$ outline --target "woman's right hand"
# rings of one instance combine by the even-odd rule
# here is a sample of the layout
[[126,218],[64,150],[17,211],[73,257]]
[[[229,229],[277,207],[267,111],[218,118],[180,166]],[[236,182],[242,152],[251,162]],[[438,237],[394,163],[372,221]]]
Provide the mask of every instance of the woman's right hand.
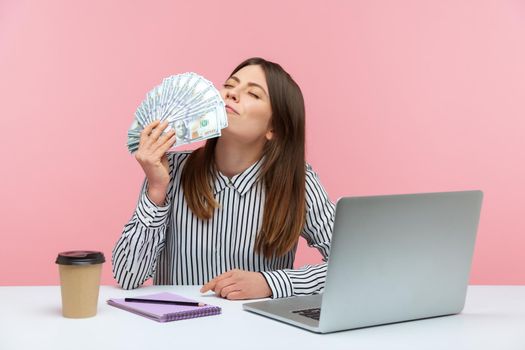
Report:
[[161,136],[163,131],[169,123],[156,120],[145,127],[140,135],[139,147],[135,155],[135,157],[143,169],[148,181],[149,187],[158,189],[167,188],[170,180],[169,167],[166,151],[171,148],[176,141],[175,132],[173,129]]

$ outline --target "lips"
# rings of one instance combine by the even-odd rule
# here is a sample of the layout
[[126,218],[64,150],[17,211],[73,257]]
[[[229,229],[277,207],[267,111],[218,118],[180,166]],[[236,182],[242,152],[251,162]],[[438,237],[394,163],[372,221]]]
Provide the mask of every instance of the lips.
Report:
[[226,110],[229,111],[227,110],[231,111],[236,114],[239,114],[234,108],[228,105],[226,105]]

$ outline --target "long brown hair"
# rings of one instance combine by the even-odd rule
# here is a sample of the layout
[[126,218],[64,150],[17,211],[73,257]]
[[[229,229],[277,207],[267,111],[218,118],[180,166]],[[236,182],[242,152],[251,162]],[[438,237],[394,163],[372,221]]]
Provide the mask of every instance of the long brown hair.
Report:
[[[288,73],[278,64],[259,57],[254,57],[244,61],[236,67],[230,75],[231,76],[244,67],[250,65],[259,65],[265,73],[272,111],[271,126],[273,133],[272,139],[266,142],[263,151],[264,162],[261,169],[260,178],[265,185],[266,196],[262,226],[255,241],[255,250],[267,257],[284,255],[295,247],[303,227],[306,213],[305,192],[305,111],[303,95],[299,87]],[[217,138],[208,140],[204,146],[191,153],[184,167],[181,178],[184,194],[189,207],[195,215],[204,220],[210,219],[214,211],[219,205],[214,197],[212,187],[216,172],[214,157]]]

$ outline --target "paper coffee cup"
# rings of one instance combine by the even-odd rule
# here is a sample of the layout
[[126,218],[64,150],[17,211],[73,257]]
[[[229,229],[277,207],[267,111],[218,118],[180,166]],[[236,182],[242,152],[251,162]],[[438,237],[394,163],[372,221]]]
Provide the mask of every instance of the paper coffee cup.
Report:
[[103,253],[95,251],[68,251],[60,253],[57,257],[56,262],[59,266],[59,270],[61,285],[62,311],[63,316],[69,318],[83,318],[96,316],[97,310],[100,280],[102,265],[105,261]]

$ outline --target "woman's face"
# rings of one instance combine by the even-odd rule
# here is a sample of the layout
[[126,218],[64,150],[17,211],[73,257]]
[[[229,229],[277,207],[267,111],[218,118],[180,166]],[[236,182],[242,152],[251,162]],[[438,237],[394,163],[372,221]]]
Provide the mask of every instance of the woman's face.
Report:
[[220,90],[221,95],[226,105],[226,109],[228,118],[228,127],[221,132],[227,137],[233,137],[245,144],[261,143],[263,144],[272,137],[271,124],[271,118],[272,114],[265,74],[260,65],[250,65],[244,67],[227,79]]

